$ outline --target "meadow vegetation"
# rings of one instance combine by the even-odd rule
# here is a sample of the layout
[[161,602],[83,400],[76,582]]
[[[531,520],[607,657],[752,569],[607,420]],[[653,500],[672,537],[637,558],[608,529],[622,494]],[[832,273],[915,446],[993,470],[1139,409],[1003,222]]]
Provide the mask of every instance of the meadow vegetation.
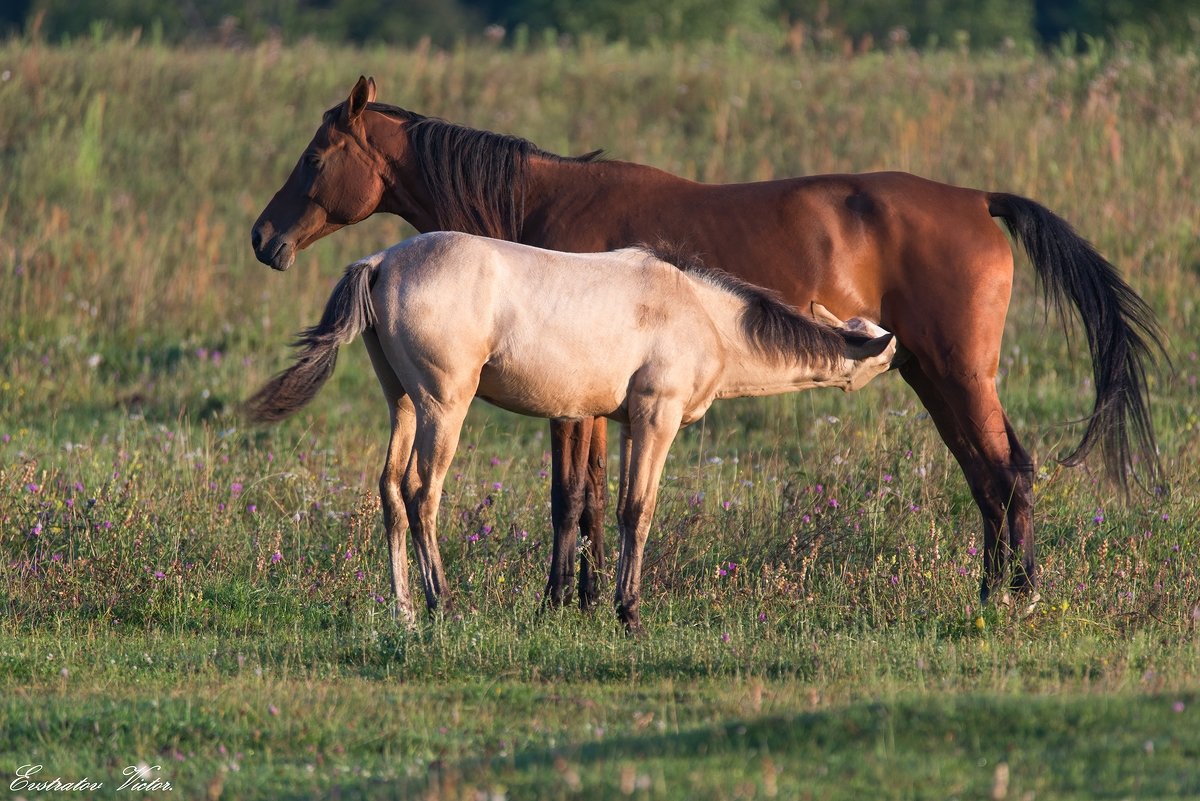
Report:
[[[47,777],[100,779],[115,789],[126,766],[147,762],[187,797],[664,798],[1152,798],[1200,794],[1200,590],[1198,338],[1200,56],[1110,49],[1087,56],[903,51],[845,59],[712,45],[641,51],[615,46],[366,50],[322,46],[179,50],[103,36],[64,49],[13,40],[0,45],[0,772],[42,763]],[[978,603],[978,515],[958,469],[900,377],[887,375],[854,397],[825,391],[721,404],[679,438],[667,467],[645,573],[642,641],[626,640],[607,607],[588,617],[572,609],[537,614],[549,554],[547,425],[479,405],[471,412],[443,503],[442,546],[456,606],[410,634],[391,622],[376,489],[388,417],[364,352],[348,347],[326,392],[299,417],[270,430],[245,426],[236,405],[285,362],[290,334],[315,320],[341,267],[412,233],[399,219],[378,217],[319,242],[282,275],[253,261],[248,229],[301,153],[325,109],[342,100],[360,72],[377,78],[381,100],[473,126],[522,135],[557,153],[597,149],[704,181],[756,180],[806,173],[903,169],[948,182],[1027,194],[1062,214],[1107,255],[1160,315],[1173,367],[1152,374],[1153,414],[1173,492],[1124,495],[1101,479],[1099,465],[1063,470],[1053,459],[1075,442],[1092,399],[1085,343],[1046,317],[1028,265],[1020,260],[999,378],[1009,416],[1038,462],[1035,518],[1044,573],[1041,604],[1028,619]]]

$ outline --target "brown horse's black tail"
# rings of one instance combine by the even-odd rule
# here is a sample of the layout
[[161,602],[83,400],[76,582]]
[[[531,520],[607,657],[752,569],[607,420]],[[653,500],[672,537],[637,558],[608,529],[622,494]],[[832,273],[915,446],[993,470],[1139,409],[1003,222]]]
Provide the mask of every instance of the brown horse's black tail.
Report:
[[378,259],[357,262],[349,267],[332,292],[319,323],[302,331],[292,346],[301,350],[291,366],[274,377],[246,402],[245,411],[254,422],[270,423],[285,419],[313,399],[332,374],[336,363],[338,348],[351,342],[376,321],[370,294]]
[[[1146,382],[1146,365],[1153,364],[1160,353],[1165,356],[1159,327],[1150,308],[1120,276],[1114,266],[1104,258],[1064,220],[1037,202],[1013,194],[989,193],[989,213],[1004,220],[1014,237],[1021,243],[1034,266],[1046,297],[1064,319],[1067,299],[1075,306],[1083,324],[1092,360],[1096,401],[1080,444],[1061,461],[1069,465],[1078,464],[1099,443],[1110,475],[1125,489],[1131,474],[1155,488],[1165,488],[1150,414]],[[1133,468],[1135,457],[1140,464],[1138,471]]]

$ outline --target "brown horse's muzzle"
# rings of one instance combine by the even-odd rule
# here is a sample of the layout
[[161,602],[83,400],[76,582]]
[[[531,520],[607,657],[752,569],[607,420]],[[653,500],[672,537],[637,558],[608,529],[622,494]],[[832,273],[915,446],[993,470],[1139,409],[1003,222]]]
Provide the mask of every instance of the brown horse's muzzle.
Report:
[[276,270],[281,271],[287,270],[294,261],[297,248],[295,244],[282,235],[269,236],[270,232],[269,226],[260,224],[253,228],[251,234],[251,243],[258,260]]

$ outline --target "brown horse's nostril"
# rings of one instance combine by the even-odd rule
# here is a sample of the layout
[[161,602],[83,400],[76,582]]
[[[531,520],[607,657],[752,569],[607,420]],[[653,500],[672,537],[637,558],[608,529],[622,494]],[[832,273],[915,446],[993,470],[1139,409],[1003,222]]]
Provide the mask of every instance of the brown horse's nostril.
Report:
[[262,237],[259,230],[256,226],[252,231],[251,236],[251,240],[254,251],[259,251],[262,243]]

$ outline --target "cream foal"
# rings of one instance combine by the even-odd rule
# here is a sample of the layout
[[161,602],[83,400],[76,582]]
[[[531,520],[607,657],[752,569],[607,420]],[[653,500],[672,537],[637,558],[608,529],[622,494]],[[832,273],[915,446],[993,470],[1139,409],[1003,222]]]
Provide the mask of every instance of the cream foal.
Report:
[[443,486],[471,400],[475,396],[514,412],[546,418],[608,417],[622,424],[618,519],[621,537],[616,586],[617,614],[630,632],[640,630],[639,600],[642,557],[655,506],[658,484],[668,450],[679,429],[699,419],[716,398],[768,395],[825,386],[854,391],[888,368],[897,347],[891,333],[858,318],[845,325],[814,305],[837,328],[811,321],[763,290],[698,264],[670,264],[639,248],[592,254],[568,254],[458,233],[438,232],[417,236],[350,266],[332,293],[320,323],[300,334],[297,361],[262,388],[247,404],[252,417],[263,422],[283,419],[313,398],[333,371],[338,347],[362,336],[391,411],[392,431],[380,487],[397,611],[411,624],[415,618],[409,587],[405,535],[410,523],[427,605],[433,611],[446,591],[435,522]]

